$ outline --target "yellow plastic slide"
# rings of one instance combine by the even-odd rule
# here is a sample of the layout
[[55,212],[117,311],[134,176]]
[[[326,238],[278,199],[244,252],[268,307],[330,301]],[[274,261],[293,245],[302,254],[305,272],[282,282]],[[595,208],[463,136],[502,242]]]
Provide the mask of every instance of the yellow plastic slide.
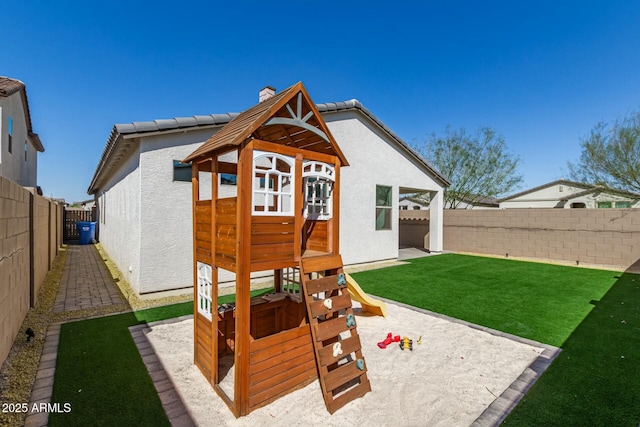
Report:
[[345,274],[349,293],[352,299],[361,303],[363,311],[365,311],[377,315],[382,316],[386,318],[386,304],[382,301],[373,298],[366,294],[354,279],[349,274]]

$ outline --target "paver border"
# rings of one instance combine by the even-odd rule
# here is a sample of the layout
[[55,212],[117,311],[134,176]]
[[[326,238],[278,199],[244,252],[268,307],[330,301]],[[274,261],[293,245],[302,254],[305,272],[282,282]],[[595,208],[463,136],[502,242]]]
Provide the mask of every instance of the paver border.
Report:
[[[52,324],[48,327],[44,345],[40,359],[33,388],[31,392],[29,403],[29,408],[32,408],[34,404],[38,405],[42,403],[47,404],[51,403],[58,347],[62,322],[57,322]],[[47,411],[39,412],[32,412],[30,411],[25,419],[25,427],[47,427],[49,415]]]
[[180,396],[157,356],[153,347],[146,337],[145,330],[157,325],[174,323],[193,318],[193,315],[186,315],[175,318],[159,321],[135,325],[128,328],[148,372],[151,378],[162,404],[165,412],[172,426],[196,426],[193,420]]

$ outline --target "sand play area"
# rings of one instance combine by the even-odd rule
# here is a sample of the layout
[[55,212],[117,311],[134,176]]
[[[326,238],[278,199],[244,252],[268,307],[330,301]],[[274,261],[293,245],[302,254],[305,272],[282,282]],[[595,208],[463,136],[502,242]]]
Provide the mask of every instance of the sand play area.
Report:
[[[469,426],[502,394],[545,349],[541,346],[529,345],[435,316],[392,304],[387,304],[388,317],[369,316],[354,307],[358,330],[360,335],[372,390],[362,398],[352,401],[332,415],[326,410],[318,381],[281,398],[237,420],[217,395],[193,363],[193,322],[191,318],[180,322],[152,324],[145,333],[195,423],[201,426],[306,426],[310,425],[335,426]],[[401,350],[396,343],[384,349],[378,348],[377,342],[382,341],[389,332],[414,339],[413,351]],[[422,344],[415,343],[422,335]]]

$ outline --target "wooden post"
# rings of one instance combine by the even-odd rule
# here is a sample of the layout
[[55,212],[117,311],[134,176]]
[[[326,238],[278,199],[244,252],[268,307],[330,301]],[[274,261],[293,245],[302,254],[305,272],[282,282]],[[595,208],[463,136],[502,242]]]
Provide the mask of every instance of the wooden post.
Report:
[[337,156],[335,159],[335,178],[333,192],[333,213],[331,223],[332,229],[330,233],[330,240],[329,244],[331,249],[331,253],[336,254],[340,253],[339,237],[340,229],[340,170],[341,164],[340,160]]
[[[197,228],[196,219],[196,204],[199,199],[199,168],[198,163],[194,162],[192,164],[192,225],[193,235],[193,258],[192,262],[193,266],[193,290],[194,294],[193,301],[193,310],[194,326],[193,330],[194,336],[194,363],[196,363],[198,347],[197,339],[198,305],[198,279],[196,250],[196,232]],[[209,377],[207,380],[211,380]]]
[[294,176],[294,189],[293,193],[294,199],[294,260],[296,263],[300,261],[301,257],[302,235],[302,230],[305,221],[303,213],[304,206],[305,190],[303,186],[302,170],[303,168],[303,155],[299,153],[295,155]]
[[238,161],[238,185],[237,230],[236,289],[235,351],[234,358],[235,363],[234,394],[234,403],[236,414],[241,416],[249,413],[249,371],[250,319],[250,283],[251,261],[251,216],[252,194],[252,170],[253,156],[252,145],[240,149]]
[[218,384],[219,380],[218,369],[218,341],[219,319],[217,308],[218,302],[218,269],[216,263],[216,214],[218,194],[218,160],[215,154],[211,160],[211,216],[210,220],[211,228],[211,286],[212,284],[211,293],[212,314],[211,325],[211,378],[210,380],[212,384]]
[[283,270],[281,269],[277,269],[275,270],[274,271],[274,292],[282,292],[283,290]]

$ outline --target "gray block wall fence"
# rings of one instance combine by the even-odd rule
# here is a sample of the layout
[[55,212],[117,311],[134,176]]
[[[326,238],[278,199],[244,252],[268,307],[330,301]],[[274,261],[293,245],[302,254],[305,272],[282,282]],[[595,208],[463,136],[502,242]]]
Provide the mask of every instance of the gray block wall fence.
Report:
[[0,364],[5,360],[29,308],[36,305],[38,291],[62,244],[62,205],[41,196],[5,178],[0,177],[0,323],[1,327],[0,344]]
[[[450,251],[557,261],[570,264],[592,264],[640,271],[640,209],[549,209],[444,210],[444,251]],[[410,211],[406,214],[400,213],[400,226],[401,244],[412,246],[419,242],[428,231],[428,211]]]

